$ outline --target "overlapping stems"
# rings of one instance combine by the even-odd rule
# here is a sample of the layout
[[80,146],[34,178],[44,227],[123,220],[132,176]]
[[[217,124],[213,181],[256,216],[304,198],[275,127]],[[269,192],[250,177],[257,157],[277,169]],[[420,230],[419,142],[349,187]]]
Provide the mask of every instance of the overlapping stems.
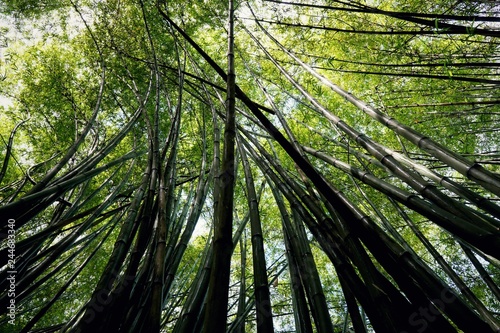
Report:
[[[0,214],[16,220],[21,230],[37,230],[17,244],[18,265],[17,300],[22,306],[37,298],[37,293],[51,282],[64,280],[36,313],[24,310],[32,316],[23,329],[32,329],[99,253],[107,253],[88,297],[66,322],[52,327],[63,332],[111,331],[158,332],[167,328],[174,332],[213,331],[245,332],[245,322],[250,319],[261,333],[277,327],[274,283],[286,269],[295,325],[300,332],[332,332],[338,323],[333,322],[327,296],[311,245],[316,243],[331,262],[345,301],[343,331],[352,326],[356,332],[417,332],[410,319],[424,307],[435,315],[427,327],[429,332],[496,331],[500,327],[495,316],[440,253],[416,221],[419,217],[442,228],[463,251],[489,287],[488,293],[499,298],[498,288],[476,255],[498,266],[500,209],[490,197],[500,194],[499,176],[389,116],[345,90],[302,60],[258,20],[251,24],[230,19],[229,28],[259,52],[281,79],[266,78],[261,68],[255,68],[251,58],[230,37],[227,73],[160,3],[154,8],[141,1],[136,9],[141,13],[147,58],[142,58],[98,39],[87,25],[99,56],[100,75],[96,100],[82,131],[64,155],[23,196],[19,190],[0,210]],[[473,188],[442,174],[364,134],[335,113],[300,82],[310,76],[410,143],[481,187]],[[97,119],[106,98],[119,100],[117,92],[107,90],[109,80],[121,80],[134,100],[116,104],[128,117],[113,137],[87,151],[82,148],[92,130],[98,132]],[[277,93],[307,107],[317,119],[331,125],[335,134],[324,134],[320,129],[308,128],[310,135],[322,134],[324,142],[302,142],[305,135],[296,129],[296,115],[278,102]],[[276,206],[275,218],[285,254],[273,263],[267,258],[274,241],[266,237],[269,227],[262,205],[270,202]],[[214,229],[200,249],[195,263],[185,263],[196,226],[204,219],[214,219]],[[444,272],[437,275],[399,226],[403,221]],[[192,140],[201,146],[193,168],[187,168],[184,140],[189,134],[200,137]],[[236,82],[235,58],[243,61],[237,68],[253,86],[245,91]],[[127,138],[133,142],[133,149],[107,160]],[[18,123],[12,132],[0,178],[5,175]],[[171,46],[173,62],[164,61],[162,42]],[[119,71],[103,55],[111,50],[119,63]],[[387,13],[381,13],[423,24],[424,19]],[[139,78],[130,64],[144,68],[148,76]],[[231,266],[235,251],[241,256],[238,270]],[[8,304],[7,291],[1,294],[2,310]],[[250,237],[252,260],[247,260],[247,242]],[[235,211],[236,206],[246,212],[241,220]],[[78,162],[70,167],[68,161],[77,155]],[[9,274],[3,261],[2,280]],[[336,138],[341,137],[355,145],[345,145]],[[439,304],[444,292],[447,301],[444,307]],[[158,29],[168,37],[157,40]],[[66,268],[76,259],[80,263],[71,269]],[[51,221],[44,224],[37,221],[40,216]],[[221,123],[225,129],[223,143],[220,134]],[[240,284],[235,293],[230,281]],[[341,159],[344,152],[354,160]],[[393,207],[390,215],[383,203]],[[281,51],[269,51],[269,44]],[[221,95],[227,86],[227,98]]]

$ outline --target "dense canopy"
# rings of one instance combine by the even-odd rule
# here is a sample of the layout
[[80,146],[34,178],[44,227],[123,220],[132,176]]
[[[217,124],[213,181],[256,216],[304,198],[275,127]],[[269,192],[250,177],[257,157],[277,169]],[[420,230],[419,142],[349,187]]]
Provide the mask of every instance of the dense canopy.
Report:
[[0,332],[209,332],[382,332],[500,332],[500,6],[496,1],[260,0],[195,1],[127,0],[7,0],[0,3]]

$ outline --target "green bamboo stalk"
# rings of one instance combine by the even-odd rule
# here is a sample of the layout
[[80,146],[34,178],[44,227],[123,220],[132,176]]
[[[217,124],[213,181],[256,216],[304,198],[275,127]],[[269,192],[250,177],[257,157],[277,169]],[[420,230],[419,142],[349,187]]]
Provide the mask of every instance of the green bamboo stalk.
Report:
[[490,223],[476,213],[472,212],[466,207],[458,203],[442,193],[434,186],[428,183],[416,173],[403,166],[395,160],[388,149],[377,143],[364,134],[357,131],[324,107],[299,84],[277,61],[266,49],[262,44],[247,28],[246,31],[267,57],[279,70],[287,79],[308,101],[312,103],[316,110],[327,118],[330,122],[369,152],[390,170],[392,173],[405,182],[425,197],[430,199],[441,207],[470,221],[480,227],[486,228],[484,230],[492,229]]
[[440,226],[463,239],[474,246],[479,248],[488,253],[495,253],[497,238],[493,230],[486,232],[482,229],[477,228],[475,224],[463,219],[429,203],[418,197],[384,181],[379,179],[370,173],[365,171],[360,170],[350,165],[332,157],[308,147],[302,147],[305,151],[315,156],[366,183],[366,184],[396,200],[411,209],[427,217]]
[[[259,163],[262,170],[271,178],[273,183],[283,194],[289,201],[292,208],[298,210],[303,220],[319,243],[334,265],[336,269],[339,279],[345,280],[344,288],[348,286],[356,295],[363,307],[365,307],[371,316],[373,325],[382,331],[387,332],[398,332],[392,325],[390,321],[382,320],[378,313],[377,306],[366,287],[364,283],[354,272],[353,267],[346,261],[346,257],[344,253],[340,252],[341,240],[334,240],[328,238],[329,233],[323,227],[323,223],[318,223],[306,210],[291,191],[291,189],[287,189],[287,179],[283,178],[278,178],[269,168],[266,163]],[[253,155],[257,160],[259,159],[255,154]]]
[[224,149],[221,172],[221,177],[217,185],[220,189],[218,205],[215,209],[214,240],[214,255],[207,298],[207,303],[203,328],[203,333],[226,332],[226,327],[231,255],[233,245],[232,240],[233,211],[234,189],[235,147],[235,78],[234,55],[234,0],[229,0],[228,48],[227,100],[226,105],[226,120],[224,135]]
[[[23,328],[20,333],[26,333],[30,332],[31,328],[44,316],[52,306],[61,296],[67,289],[71,284],[79,275],[80,273],[87,265],[101,247],[108,237],[113,230],[113,228],[109,228],[109,230],[104,236],[99,243],[85,260],[65,282],[51,300],[47,302],[27,324]],[[86,247],[82,247],[77,253],[78,255]],[[96,234],[91,238],[97,238]],[[93,241],[91,240],[88,245]]]
[[10,134],[8,142],[6,145],[6,150],[5,155],[0,173],[0,184],[3,179],[6,173],[8,165],[10,160],[13,144],[14,138],[17,131],[22,125],[28,121],[29,121],[30,117],[28,115],[28,118],[21,121],[16,124],[12,130]]
[[[355,210],[354,211],[355,216],[351,221],[357,220],[361,222],[361,226],[369,228],[366,232],[358,229],[361,234],[364,243],[368,246],[372,253],[376,255],[378,260],[383,263],[385,269],[389,271],[392,276],[398,280],[398,283],[403,283],[404,288],[406,293],[411,296],[412,295],[418,299],[420,304],[424,304],[428,302],[422,303],[421,295],[415,292],[414,282],[408,279],[408,273],[403,273],[400,269],[400,263],[388,263],[398,257],[402,259],[410,259],[406,256],[401,256],[401,254],[405,252],[401,249],[396,249],[397,247],[395,243],[383,234],[376,226],[373,222],[369,222],[369,218],[363,214]],[[436,289],[431,292],[431,288],[423,289],[430,299],[435,296],[426,293],[438,293],[436,284],[442,286],[442,282],[430,276],[427,268],[420,263],[418,263],[422,270],[423,271],[414,271],[411,273],[425,278],[431,286],[433,282]],[[461,315],[465,315],[464,309],[465,310],[469,311],[459,299],[457,299],[454,304],[459,303],[456,305],[462,309],[457,311],[464,312]],[[386,255],[390,252],[395,252],[394,255],[397,256],[391,259]],[[276,165],[268,156],[266,162],[276,166]],[[259,148],[260,153],[265,156],[268,155],[263,149]],[[389,321],[395,324],[399,321],[395,318]],[[381,251],[381,248],[391,249],[388,252]],[[442,328],[445,322],[437,321],[435,324],[441,323]],[[254,140],[253,144],[259,147],[259,144]],[[332,239],[331,242],[338,244],[338,241]],[[327,230],[329,235],[333,235],[331,230]],[[302,199],[306,197],[305,195],[299,195]],[[339,191],[337,194],[341,197],[343,196]],[[378,312],[377,316],[385,316]],[[452,328],[448,325],[447,332]],[[467,325],[462,320],[461,325]],[[457,319],[457,312],[455,312],[455,319]],[[413,261],[417,258],[412,258],[409,261]],[[373,314],[369,317],[373,320]],[[440,286],[441,290],[446,287]],[[299,188],[294,189],[300,192]],[[355,207],[351,205],[351,210]],[[378,240],[377,242],[377,237],[382,237]],[[399,311],[404,310],[399,307]],[[410,268],[415,266],[406,266]],[[315,206],[309,205],[310,208]],[[407,313],[406,318],[410,315]],[[424,286],[420,285],[420,289]],[[429,307],[433,305],[425,305]],[[468,314],[474,316],[472,313]],[[395,308],[393,311],[397,311]],[[400,324],[404,324],[402,321]]]
[[235,326],[234,331],[236,333],[245,333],[245,323],[243,319],[245,315],[246,297],[246,237],[246,233],[244,233],[242,238],[241,238],[239,243],[240,245],[240,271],[241,271],[239,292],[238,305],[235,322],[236,321],[240,320],[240,323]]
[[250,217],[250,222],[252,238],[252,247],[254,282],[254,294],[256,305],[256,310],[257,332],[270,332],[274,331],[273,326],[272,303],[271,305],[268,279],[267,274],[264,245],[257,197],[253,177],[245,150],[241,145],[238,145],[244,172],[247,191],[247,198]]
[[487,272],[471,250],[465,245],[459,241],[459,243],[462,249],[476,269],[480,275],[483,280],[492,292],[498,301],[500,301],[500,290],[496,284],[490,276],[491,275]]
[[411,219],[399,206],[396,202],[392,201],[394,206],[400,215],[429,252],[447,275],[448,275],[468,302],[473,305],[484,320],[495,330],[500,330],[500,326],[496,318],[495,319],[485,306],[470,289],[453,269],[439,253]]
[[[27,207],[30,207],[42,199],[54,194],[58,194],[57,198],[64,192],[104,171],[109,169],[130,159],[140,156],[143,152],[136,151],[132,151],[123,156],[108,163],[102,166],[86,172],[72,178],[57,185],[48,187],[33,194],[25,196],[12,203],[0,207],[0,214],[3,216],[12,216],[12,218],[16,219],[16,227],[20,227],[28,222],[34,214],[33,213],[29,214],[24,211]],[[55,198],[50,202],[45,202],[42,204],[46,207],[55,200]],[[3,224],[1,227],[6,228]]]
[[[354,105],[371,117],[419,147],[468,178],[476,182],[498,196],[500,196],[500,177],[484,168],[478,164],[470,161],[464,157],[452,151],[428,137],[384,114],[380,111],[361,100],[330,81],[325,77],[318,73],[288,50],[263,28],[261,27],[265,34],[288,55],[298,63],[312,75],[325,85]],[[450,182],[446,178],[445,182]],[[456,187],[454,185],[449,187]]]

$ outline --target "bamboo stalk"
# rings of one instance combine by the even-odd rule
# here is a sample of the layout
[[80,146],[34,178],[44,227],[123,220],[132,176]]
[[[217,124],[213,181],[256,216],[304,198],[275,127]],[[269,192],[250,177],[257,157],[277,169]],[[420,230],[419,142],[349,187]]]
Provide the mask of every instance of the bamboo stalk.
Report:
[[239,149],[244,171],[248,197],[247,198],[250,217],[250,222],[252,238],[252,250],[254,277],[254,294],[256,305],[256,310],[257,332],[274,332],[273,323],[272,304],[271,304],[266,265],[264,243],[260,216],[256,190],[255,189],[253,177],[245,150],[240,144]]

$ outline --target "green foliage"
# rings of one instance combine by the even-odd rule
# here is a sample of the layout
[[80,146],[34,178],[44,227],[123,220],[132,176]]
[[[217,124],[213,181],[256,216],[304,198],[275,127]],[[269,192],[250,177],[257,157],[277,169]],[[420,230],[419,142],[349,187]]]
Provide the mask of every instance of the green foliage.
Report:
[[5,12],[11,14],[26,16],[41,16],[46,13],[50,11],[58,9],[66,5],[66,2],[61,0],[54,0],[56,1],[48,0],[37,1],[29,0],[5,0],[0,7],[0,11]]
[[[198,287],[211,245],[217,194],[225,179],[217,168],[224,141],[226,82],[209,62],[161,14],[166,14],[225,71],[227,52],[227,4],[215,1],[47,1],[5,1],[0,7],[8,22],[8,46],[0,50],[0,157],[3,164],[11,131],[20,121],[6,174],[0,181],[0,211],[15,215],[24,224],[17,229],[17,240],[29,261],[19,277],[49,261],[47,267],[23,286],[24,290],[47,276],[47,281],[21,297],[17,329],[26,325],[84,263],[83,269],[33,329],[83,321],[74,316],[83,315],[109,265],[118,268],[111,284],[126,311],[118,322],[139,333],[138,323],[146,321],[157,264],[153,259],[162,245],[166,246],[162,269],[174,273],[173,282],[163,293],[160,323],[165,330],[178,332],[176,324],[191,314],[200,319],[194,296],[206,297]],[[292,301],[293,278],[286,260],[282,213],[271,188],[279,188],[286,210],[300,209],[302,222],[309,227],[307,235],[334,328],[353,326],[341,282],[347,283],[332,255],[338,241],[342,245],[342,258],[361,283],[359,290],[381,289],[380,300],[395,296],[364,273],[348,240],[360,240],[361,249],[397,292],[416,302],[413,296],[362,235],[361,219],[386,237],[378,246],[402,251],[389,256],[400,264],[413,258],[412,266],[425,265],[435,274],[435,279],[457,290],[456,285],[409,225],[411,220],[491,314],[500,312],[494,296],[458,244],[456,235],[410,204],[420,200],[434,212],[447,212],[457,225],[470,221],[495,243],[494,224],[499,222],[496,213],[475,205],[461,192],[451,192],[438,177],[447,177],[493,204],[499,203],[494,193],[444,161],[415,145],[322,83],[289,55],[288,50],[318,74],[384,114],[498,175],[499,142],[498,43],[495,37],[473,33],[479,29],[494,31],[488,18],[498,13],[498,6],[475,2],[369,1],[371,8],[335,1],[321,1],[316,4],[334,7],[294,6],[273,1],[253,1],[238,4],[236,30],[236,63],[238,144],[248,151],[256,188],[269,281],[275,331],[295,330]],[[318,151],[378,179],[379,184],[406,193],[397,210],[388,193],[337,166],[304,152],[300,152],[318,173],[345,196],[345,203],[356,214],[341,217],[343,204],[334,205],[307,171],[299,169],[297,161],[256,115],[254,102],[265,107],[264,114],[289,141]],[[254,284],[250,229],[247,225],[241,239],[246,245],[246,266],[241,267],[239,244],[233,251],[229,292],[228,325],[237,318],[239,284],[245,271],[246,331],[255,331]],[[237,161],[234,200],[234,236],[248,212],[248,197],[242,165]],[[373,12],[373,8],[388,12],[421,13],[425,19],[469,27],[470,33],[456,34],[400,17]],[[74,153],[42,190],[55,189],[50,195],[30,192],[75,146],[87,125],[90,131]],[[99,312],[100,325],[113,325],[117,312],[112,303]],[[184,252],[180,239],[192,216],[198,223]],[[496,262],[479,259],[496,284],[500,282]],[[360,313],[370,332],[377,326],[369,311]],[[458,211],[437,199],[433,188],[458,206]],[[75,182],[81,177],[119,159],[120,163]],[[411,277],[424,293],[427,285],[415,271]],[[158,223],[167,223],[166,239],[160,239]],[[479,313],[465,296],[467,315]],[[464,18],[446,19],[443,15],[483,17],[481,21]],[[394,151],[403,154],[413,165],[399,161]],[[408,179],[397,173],[390,163],[404,169]],[[5,313],[0,319],[0,331],[7,326]],[[369,297],[356,299],[361,309]],[[176,268],[174,253],[183,253]],[[122,162],[130,151],[139,155]],[[36,248],[22,244],[31,239]],[[32,194],[41,196],[25,204]],[[62,252],[51,258],[52,249]],[[105,330],[99,325],[88,330]],[[0,251],[8,249],[2,240]],[[33,36],[25,33],[35,27]]]

